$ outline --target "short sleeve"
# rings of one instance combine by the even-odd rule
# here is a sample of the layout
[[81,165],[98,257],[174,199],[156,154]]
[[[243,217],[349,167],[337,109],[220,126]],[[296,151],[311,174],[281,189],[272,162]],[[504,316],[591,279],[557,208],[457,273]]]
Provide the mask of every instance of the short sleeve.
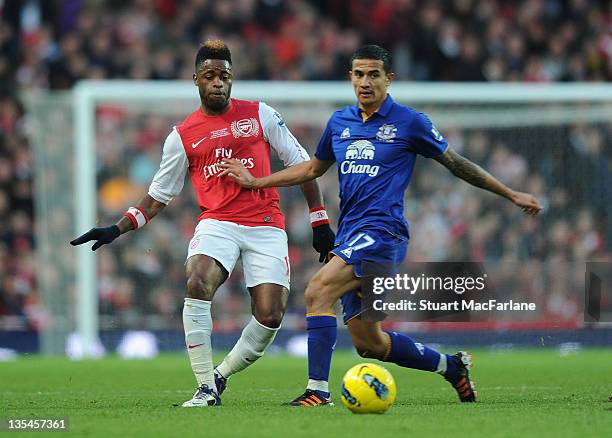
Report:
[[162,158],[159,169],[155,175],[149,189],[148,194],[157,201],[167,204],[177,195],[181,192],[184,182],[188,167],[188,159],[179,134],[175,127],[166,139],[163,147]]
[[332,142],[332,134],[331,125],[332,119],[330,119],[321,137],[316,150],[315,155],[319,160],[326,161],[335,161],[336,159],[333,151]]
[[429,158],[434,158],[444,153],[448,146],[448,142],[434,126],[428,116],[423,113],[416,113],[414,118],[410,127],[410,144],[414,152]]
[[259,110],[259,115],[263,130],[264,138],[276,152],[286,167],[289,167],[309,160],[308,154],[295,137],[290,131],[280,113],[261,101],[260,103]]

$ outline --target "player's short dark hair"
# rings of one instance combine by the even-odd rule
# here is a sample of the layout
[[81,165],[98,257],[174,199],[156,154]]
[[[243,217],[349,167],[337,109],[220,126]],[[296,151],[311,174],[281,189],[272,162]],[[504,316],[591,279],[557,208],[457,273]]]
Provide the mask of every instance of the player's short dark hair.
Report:
[[201,45],[197,53],[195,62],[195,66],[196,72],[203,61],[208,59],[212,59],[225,60],[231,65],[232,63],[230,50],[226,43],[220,40],[208,40]]
[[379,60],[383,62],[383,66],[386,73],[391,73],[392,69],[392,56],[390,52],[384,48],[380,46],[372,44],[362,46],[353,53],[350,60],[350,67],[352,70],[353,61],[356,59],[368,59]]

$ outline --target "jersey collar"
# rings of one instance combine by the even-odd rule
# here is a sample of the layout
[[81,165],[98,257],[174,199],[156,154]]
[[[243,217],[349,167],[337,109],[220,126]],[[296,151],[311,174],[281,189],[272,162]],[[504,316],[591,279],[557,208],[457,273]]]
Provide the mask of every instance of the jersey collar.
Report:
[[214,115],[209,115],[204,112],[200,104],[198,107],[199,115],[205,118],[211,118],[222,117],[228,114],[231,114],[235,109],[235,105],[234,98],[230,98],[230,104],[227,110],[224,112],[220,114]]
[[359,107],[359,104],[355,105],[356,112],[358,116],[362,121],[366,121],[372,117],[373,115],[378,114],[383,117],[386,117],[389,113],[394,102],[390,94],[387,94],[387,96],[380,107],[373,113],[369,116],[364,119],[362,112]]

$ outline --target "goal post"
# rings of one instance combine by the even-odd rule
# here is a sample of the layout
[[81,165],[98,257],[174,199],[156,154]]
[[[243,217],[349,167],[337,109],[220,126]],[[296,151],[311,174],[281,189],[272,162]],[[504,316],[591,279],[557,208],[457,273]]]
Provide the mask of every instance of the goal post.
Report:
[[[74,155],[76,159],[74,164],[75,214],[75,237],[92,227],[96,226],[97,196],[95,162],[95,97],[89,90],[85,83],[76,86],[73,92],[74,148]],[[95,357],[95,346],[98,341],[98,303],[97,299],[95,253],[91,250],[90,245],[81,245],[75,248],[77,254],[76,285],[76,330],[80,336],[84,357]]]
[[[439,129],[525,129],[529,127],[568,125],[574,123],[612,123],[612,85],[579,83],[557,84],[471,83],[408,83],[395,81],[388,91],[396,101],[427,112]],[[74,161],[72,170],[74,195],[73,216],[73,232],[75,236],[98,224],[98,190],[96,177],[100,164],[97,159],[96,144],[96,112],[100,105],[114,104],[144,112],[171,114],[177,123],[198,105],[198,92],[190,81],[94,81],[86,80],[78,83],[72,90],[73,148]],[[315,82],[237,81],[232,88],[232,97],[265,101],[276,107],[283,114],[290,127],[299,122],[311,125],[320,133],[333,110],[341,106],[353,103],[355,99],[350,82]],[[85,357],[95,356],[94,347],[100,330],[98,300],[97,253],[90,250],[90,245],[76,247],[74,325],[83,343]],[[27,99],[30,107],[36,107],[38,97],[34,96]],[[39,185],[37,191],[48,190],[44,185]],[[41,289],[47,284],[42,279]]]

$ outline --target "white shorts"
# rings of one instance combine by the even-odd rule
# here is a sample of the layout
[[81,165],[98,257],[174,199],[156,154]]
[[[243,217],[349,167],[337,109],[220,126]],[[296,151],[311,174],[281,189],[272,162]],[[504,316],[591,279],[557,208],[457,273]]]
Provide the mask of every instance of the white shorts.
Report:
[[239,257],[241,256],[246,286],[252,287],[265,283],[279,284],[289,289],[290,279],[290,270],[288,254],[288,242],[286,232],[279,228],[268,226],[245,226],[226,221],[220,221],[212,219],[204,219],[197,225],[188,249],[187,259],[194,255],[201,254],[206,255],[220,262],[230,275]]

